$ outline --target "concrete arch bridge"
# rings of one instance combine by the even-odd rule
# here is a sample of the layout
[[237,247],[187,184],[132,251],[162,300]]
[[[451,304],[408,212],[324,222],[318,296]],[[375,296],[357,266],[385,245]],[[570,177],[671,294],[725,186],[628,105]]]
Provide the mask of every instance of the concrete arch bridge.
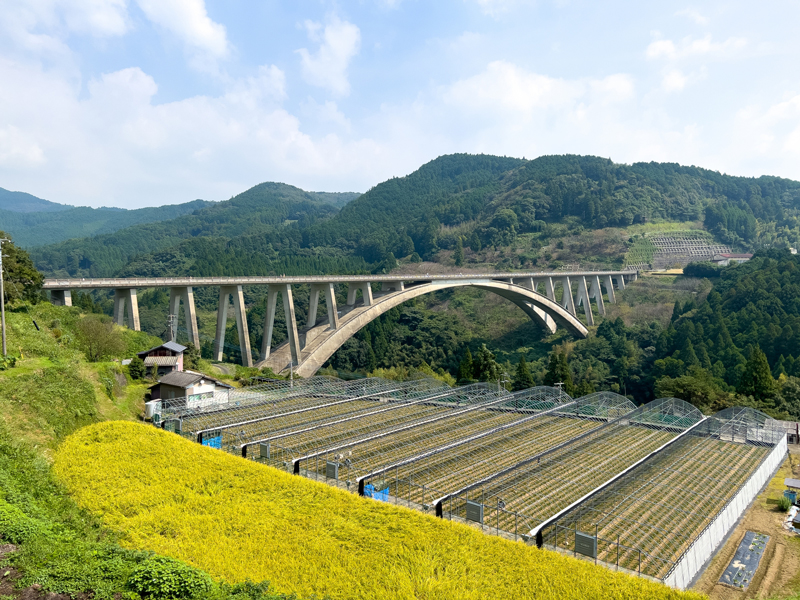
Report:
[[[558,326],[564,327],[578,337],[585,337],[594,322],[592,300],[596,305],[598,314],[605,315],[604,295],[610,303],[615,303],[615,290],[624,289],[626,282],[637,279],[637,271],[585,271],[587,272],[458,274],[442,275],[385,275],[293,277],[250,277],[62,279],[46,279],[43,288],[50,291],[53,304],[71,305],[71,289],[115,289],[114,320],[121,325],[127,324],[131,329],[140,330],[136,291],[140,288],[170,288],[170,315],[177,315],[183,302],[189,339],[195,346],[200,347],[193,293],[193,287],[219,286],[220,292],[214,348],[214,358],[221,361],[231,297],[244,366],[253,366],[242,286],[268,286],[267,310],[262,347],[256,366],[268,366],[276,372],[287,371],[291,366],[299,376],[312,376],[345,341],[378,316],[410,299],[436,291],[461,287],[473,287],[494,293],[511,301],[548,332],[555,332]],[[310,285],[309,309],[302,328],[298,326],[292,292],[294,285]],[[273,349],[271,343],[278,297],[281,296],[287,321],[288,339]],[[336,284],[346,284],[348,291],[345,305],[338,305],[335,294]],[[318,307],[324,298],[327,315],[318,318]]]

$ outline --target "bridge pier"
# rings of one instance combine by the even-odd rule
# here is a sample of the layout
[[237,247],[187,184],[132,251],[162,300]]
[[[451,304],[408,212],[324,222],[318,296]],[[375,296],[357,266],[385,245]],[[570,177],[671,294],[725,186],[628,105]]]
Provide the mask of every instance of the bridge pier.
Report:
[[591,286],[589,293],[589,298],[593,298],[597,304],[599,316],[605,316],[605,310],[602,290],[600,280],[598,276],[590,277]]
[[605,278],[605,285],[608,296],[609,301],[611,304],[615,304],[615,292],[612,277],[608,274]]
[[311,288],[309,302],[309,311],[306,323],[307,328],[313,327],[316,323],[320,294],[324,291],[329,324],[331,329],[334,330],[338,328],[338,309],[335,296],[334,283],[326,283],[324,284],[311,284]]
[[573,297],[570,277],[566,276],[561,278],[561,282],[563,290],[562,307],[566,309],[568,312],[574,316],[576,315],[576,309]]
[[617,284],[617,289],[621,291],[625,289],[625,280],[624,275],[619,274],[616,278]]
[[72,306],[71,291],[67,289],[67,290],[55,290],[51,290],[51,303],[56,306]]
[[229,304],[229,297],[233,295],[233,302],[243,366],[252,367],[253,363],[250,351],[250,342],[242,288],[241,284],[234,286],[221,286],[217,318],[216,334],[214,348],[214,358],[218,361],[222,360]]
[[183,301],[187,334],[190,342],[199,350],[200,348],[199,334],[197,326],[196,312],[193,294],[193,290],[190,285],[185,287],[176,287],[170,288],[170,292],[169,311],[170,315],[178,316],[181,302]]
[[350,282],[348,285],[347,306],[354,306],[356,301],[356,295],[358,290],[361,290],[363,302],[364,306],[370,306],[374,303],[372,291],[370,282]]
[[[290,284],[270,284],[267,299],[267,312],[261,352],[259,361],[263,361],[270,357],[278,293],[281,293],[283,301],[291,360],[293,365],[299,364],[301,350],[291,286]],[[313,305],[313,320],[315,320],[319,295],[319,288],[316,295],[317,303],[311,302],[309,308],[309,322]],[[328,294],[333,292],[333,285],[328,283],[329,287],[326,291],[326,303],[330,314],[332,305],[327,302]],[[334,309],[332,314],[336,315],[335,302],[335,296],[333,302]],[[314,291],[312,287],[312,301]]]
[[593,326],[594,324],[593,315],[589,298],[589,293],[585,276],[578,276],[578,305],[583,307],[586,320],[588,326]]
[[135,331],[140,331],[140,323],[136,290],[135,288],[117,288],[114,293],[114,309],[113,307],[114,320],[117,325],[124,326],[126,320],[124,320],[126,304],[128,309],[128,324],[129,328]]

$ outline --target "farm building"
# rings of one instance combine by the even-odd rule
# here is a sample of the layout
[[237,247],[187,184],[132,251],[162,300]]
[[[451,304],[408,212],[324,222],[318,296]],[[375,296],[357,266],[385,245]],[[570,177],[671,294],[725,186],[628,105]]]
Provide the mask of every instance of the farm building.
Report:
[[144,363],[146,371],[154,375],[164,375],[173,371],[183,371],[183,353],[187,348],[174,342],[168,342],[161,345],[139,353],[137,355]]
[[206,375],[191,371],[172,371],[160,378],[158,382],[150,388],[151,400],[170,400],[183,402],[187,407],[200,406],[214,402],[216,397],[221,393],[225,395],[234,387]]
[[403,382],[369,379],[345,382],[323,376],[292,382],[277,382],[232,391],[224,401],[192,406],[173,400],[162,401],[162,426],[186,437],[299,475],[324,481],[373,499],[396,503],[482,528],[485,532],[588,558],[616,569],[659,580],[682,590],[688,586],[786,455],[787,435],[784,426],[750,408],[731,408],[707,418],[691,405],[676,398],[660,399],[638,407],[625,397],[607,391],[573,399],[557,388],[539,387],[512,393],[484,383],[454,388],[430,379]]

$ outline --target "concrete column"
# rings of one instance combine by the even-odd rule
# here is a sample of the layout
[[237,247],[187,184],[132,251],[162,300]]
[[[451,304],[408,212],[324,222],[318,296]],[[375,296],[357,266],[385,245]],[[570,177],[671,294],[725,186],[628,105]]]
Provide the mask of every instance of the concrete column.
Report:
[[548,277],[545,281],[545,291],[547,298],[551,300],[551,301],[555,301],[555,295],[553,281],[552,277]]
[[382,282],[381,292],[393,292],[404,291],[404,282],[400,281],[394,282]]
[[324,284],[312,284],[310,286],[309,304],[308,315],[306,321],[306,327],[309,328],[314,326],[316,322],[320,295],[324,288]]
[[113,316],[115,323],[121,326],[125,326],[125,309],[127,303],[128,313],[128,327],[133,330],[140,331],[140,323],[136,290],[131,288],[124,288],[122,289],[115,289]]
[[578,291],[579,303],[583,304],[584,312],[586,317],[587,325],[592,326],[594,325],[593,318],[586,281],[585,276],[580,276],[578,279]]
[[221,286],[220,291],[220,298],[217,319],[217,327],[215,341],[215,360],[221,360],[224,346],[225,333],[229,303],[229,296],[233,295],[234,308],[243,366],[251,367],[253,363],[250,351],[250,343],[242,288],[241,284],[236,286]]
[[192,287],[188,286],[186,287],[174,287],[170,289],[169,314],[178,316],[181,302],[183,302],[184,308],[186,329],[189,340],[199,351],[200,345],[195,306]]
[[113,315],[113,319],[116,324],[120,326],[124,326],[125,293],[126,290],[122,289],[115,289],[114,298]]
[[562,277],[561,280],[563,291],[562,305],[571,315],[576,315],[575,303],[573,298],[570,277]]
[[332,330],[337,330],[339,325],[338,316],[338,308],[335,293],[334,283],[327,283],[325,289],[326,306],[328,315],[329,325]]
[[597,304],[599,316],[605,316],[605,311],[601,285],[599,276],[590,276],[590,283],[591,281],[589,296],[590,298],[594,298]]
[[625,282],[624,275],[616,275],[617,289],[621,291],[625,289]]
[[364,306],[371,306],[373,303],[373,298],[370,282],[349,282],[348,287],[347,305],[351,306],[355,305],[358,290],[361,290],[363,302]]
[[605,277],[605,285],[608,296],[609,301],[611,304],[615,304],[615,294],[612,277],[610,274]]
[[137,295],[136,289],[131,288],[127,290],[128,316],[129,327],[135,331],[141,331]]
[[538,281],[534,280],[531,276],[527,278],[519,278],[516,280],[516,284],[535,292],[537,291]]
[[51,290],[51,304],[58,306],[72,306],[71,294],[71,290]]
[[267,310],[261,352],[260,360],[266,360],[270,354],[272,337],[274,326],[278,289],[278,285],[269,285],[267,301]]
[[299,365],[300,359],[300,344],[294,308],[292,292],[290,284],[285,284],[281,290],[283,301],[287,328],[287,332],[291,355],[292,365]]

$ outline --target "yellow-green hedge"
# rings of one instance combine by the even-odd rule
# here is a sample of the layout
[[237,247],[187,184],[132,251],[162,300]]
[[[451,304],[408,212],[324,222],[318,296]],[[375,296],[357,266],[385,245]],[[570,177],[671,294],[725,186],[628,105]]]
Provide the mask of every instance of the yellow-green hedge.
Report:
[[68,438],[56,454],[55,471],[80,504],[100,514],[109,526],[123,533],[123,543],[131,548],[148,549],[185,561],[231,583],[246,580],[270,580],[278,591],[309,597],[384,599],[581,599],[701,598],[696,594],[678,592],[659,584],[617,573],[592,564],[480,533],[472,528],[370,500],[196,444],[148,426],[127,422],[106,422],[84,428]]

